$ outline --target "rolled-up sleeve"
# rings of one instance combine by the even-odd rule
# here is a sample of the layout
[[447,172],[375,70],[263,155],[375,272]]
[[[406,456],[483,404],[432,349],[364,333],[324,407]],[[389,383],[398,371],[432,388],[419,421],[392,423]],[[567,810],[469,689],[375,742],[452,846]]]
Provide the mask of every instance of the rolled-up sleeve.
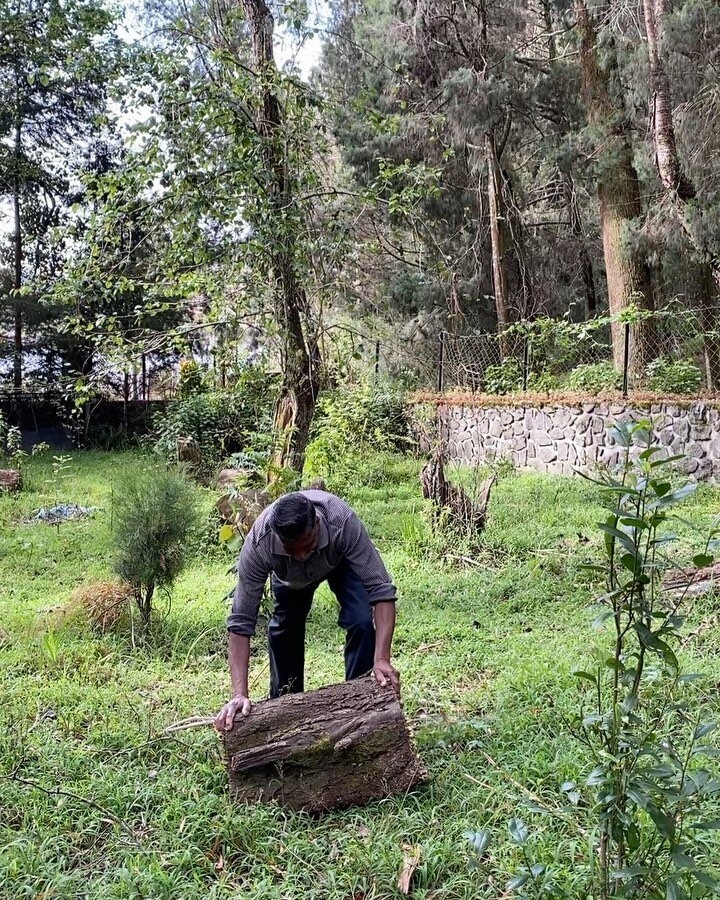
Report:
[[348,507],[348,515],[342,527],[338,549],[366,588],[371,605],[383,601],[396,601],[397,592],[380,555],[362,522],[352,509]]
[[240,553],[237,566],[238,581],[234,596],[231,612],[227,620],[227,630],[236,634],[250,636],[255,634],[259,609],[265,584],[270,572],[270,567],[252,540],[249,534]]

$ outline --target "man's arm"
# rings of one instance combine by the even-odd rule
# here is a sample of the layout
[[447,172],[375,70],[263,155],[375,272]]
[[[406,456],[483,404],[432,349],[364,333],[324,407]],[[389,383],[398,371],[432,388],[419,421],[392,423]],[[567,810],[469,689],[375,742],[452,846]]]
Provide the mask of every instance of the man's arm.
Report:
[[391,685],[398,696],[400,695],[400,677],[390,661],[395,621],[395,605],[396,589],[392,582],[379,553],[362,522],[354,511],[348,507],[348,517],[343,525],[339,549],[346,561],[363,583],[374,611],[374,619],[376,634],[376,646],[373,671],[378,682],[381,686]]
[[373,606],[376,635],[376,643],[373,672],[378,683],[384,687],[389,683],[399,698],[400,695],[400,676],[391,663],[391,648],[395,622],[395,602],[379,601]]
[[251,702],[248,696],[248,681],[250,650],[250,638],[246,635],[240,635],[229,631],[228,636],[228,654],[233,695],[230,701],[225,704],[215,718],[215,728],[220,731],[229,730],[232,726],[235,718],[238,713],[246,717],[251,711]]
[[248,678],[250,651],[250,638],[255,632],[258,611],[265,582],[269,574],[269,568],[265,560],[261,557],[253,543],[251,531],[244,544],[238,561],[238,582],[234,597],[232,610],[227,622],[228,634],[228,656],[233,696],[222,708],[215,719],[215,727],[219,730],[230,730],[237,714],[248,715],[251,710],[251,704],[248,694]]

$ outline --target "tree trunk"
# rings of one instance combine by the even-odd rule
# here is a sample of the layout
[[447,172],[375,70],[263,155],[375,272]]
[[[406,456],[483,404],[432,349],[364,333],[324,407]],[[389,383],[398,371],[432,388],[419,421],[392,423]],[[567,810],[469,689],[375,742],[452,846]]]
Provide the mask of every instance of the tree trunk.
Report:
[[505,231],[506,215],[502,187],[502,178],[494,133],[489,131],[485,133],[485,151],[488,174],[488,199],[490,223],[493,286],[499,333],[504,331],[510,323],[505,253],[507,244]]
[[576,191],[572,177],[569,173],[564,176],[563,181],[572,235],[577,241],[583,286],[583,291],[585,302],[585,318],[589,319],[595,317],[597,310],[597,301],[592,262],[585,238]]
[[19,391],[22,387],[23,374],[22,370],[23,342],[23,327],[21,299],[19,293],[22,286],[22,244],[20,198],[20,167],[21,145],[21,127],[18,121],[15,126],[15,154],[14,163],[15,167],[13,191],[13,203],[14,235],[13,239],[14,259],[13,288],[15,292],[14,303],[13,388]]
[[300,694],[289,695],[257,704],[248,718],[238,717],[232,729],[224,735],[231,795],[236,802],[279,801],[292,808],[317,813],[368,803],[372,800],[405,793],[428,776],[415,750],[401,707],[392,690],[380,687],[369,677]]
[[[584,92],[590,124],[603,131],[603,151],[600,162],[601,169],[598,180],[598,194],[610,313],[615,319],[629,305],[634,304],[641,309],[650,311],[654,308],[649,266],[642,255],[633,245],[635,232],[641,220],[642,208],[638,178],[633,162],[629,128],[622,112],[614,106],[610,89],[610,79],[617,66],[613,61],[609,68],[601,68],[597,52],[597,33],[595,23],[584,0],[576,0],[577,20],[581,39],[580,54]],[[641,375],[656,350],[651,323],[646,320],[633,324],[630,367],[636,376]],[[614,320],[612,327],[613,356],[616,368],[620,369],[623,363],[624,325]],[[615,51],[611,42],[608,49],[611,54]]]
[[451,483],[445,476],[446,450],[444,442],[440,441],[432,454],[430,459],[421,471],[420,478],[423,497],[433,502],[433,519],[437,523],[447,516],[449,524],[469,536],[478,536],[484,531],[487,520],[487,510],[491,491],[497,480],[495,474],[490,475],[481,486],[477,500],[473,500],[461,487]]
[[653,96],[651,117],[656,167],[665,192],[672,202],[686,236],[699,258],[700,278],[705,290],[700,312],[705,341],[706,376],[708,389],[713,390],[720,384],[720,348],[718,338],[715,334],[717,327],[717,311],[720,304],[720,260],[709,248],[702,232],[695,228],[688,215],[687,204],[696,198],[695,186],[683,168],[678,152],[674,127],[671,85],[661,54],[662,34],[667,7],[667,0],[643,0],[650,69],[650,79]]
[[[308,310],[307,296],[296,272],[296,243],[292,229],[286,222],[270,249],[271,258],[275,314],[283,334],[281,391],[276,408],[274,428],[278,447],[274,460],[275,467],[302,470],[319,388],[319,352],[316,338],[310,333],[304,320]],[[251,35],[253,62],[261,87],[261,105],[258,111],[258,130],[264,140],[265,176],[267,180],[271,209],[280,225],[283,211],[292,207],[292,187],[287,174],[282,112],[274,84],[277,73],[274,60],[273,42],[274,20],[271,12],[264,0],[241,0]]]

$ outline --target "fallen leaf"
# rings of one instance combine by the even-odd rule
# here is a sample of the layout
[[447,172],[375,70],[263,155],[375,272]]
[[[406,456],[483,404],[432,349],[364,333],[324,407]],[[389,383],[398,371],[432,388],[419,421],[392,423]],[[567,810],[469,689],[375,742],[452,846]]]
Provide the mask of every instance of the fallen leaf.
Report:
[[398,880],[398,888],[403,895],[409,895],[410,891],[412,877],[420,862],[421,856],[421,846],[403,845],[404,855],[403,868]]
[[224,871],[224,856],[220,853],[214,867],[216,871]]
[[369,829],[364,825],[359,826],[359,834],[361,838],[368,838],[370,835]]

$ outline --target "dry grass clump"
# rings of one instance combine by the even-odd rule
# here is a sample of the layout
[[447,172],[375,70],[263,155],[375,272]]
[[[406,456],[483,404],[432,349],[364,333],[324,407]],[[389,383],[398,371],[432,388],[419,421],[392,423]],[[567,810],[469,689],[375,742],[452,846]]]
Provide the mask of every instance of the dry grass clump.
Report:
[[72,594],[63,611],[64,615],[70,617],[75,614],[80,615],[88,621],[94,630],[104,633],[117,627],[123,619],[129,615],[132,604],[136,602],[135,589],[127,583],[120,581],[98,581],[78,587]]

